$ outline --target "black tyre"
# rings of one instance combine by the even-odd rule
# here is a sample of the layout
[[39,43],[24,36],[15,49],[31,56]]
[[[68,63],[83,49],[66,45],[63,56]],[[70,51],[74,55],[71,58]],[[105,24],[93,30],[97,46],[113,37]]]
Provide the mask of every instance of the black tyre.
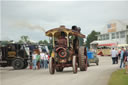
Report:
[[15,70],[22,69],[24,67],[24,63],[23,60],[19,59],[16,59],[12,61],[12,65]]
[[90,66],[89,61],[88,59],[87,61],[87,66],[89,67]]
[[96,65],[99,65],[98,61],[97,63],[96,61]]
[[99,63],[99,58],[96,58],[96,64],[98,67]]
[[79,65],[80,71],[86,71],[87,69],[87,56],[85,56],[85,54],[84,50],[85,50],[84,46],[81,46],[79,49],[79,55],[78,53],[79,59]]
[[56,71],[58,72],[62,72],[63,71],[63,67],[56,67]]
[[28,62],[26,61],[24,61],[24,64],[23,69],[26,69],[28,66]]
[[75,56],[73,56],[72,64],[73,68],[73,73],[77,73],[77,68],[78,64],[77,61],[77,57]]
[[54,74],[55,72],[54,59],[51,57],[50,56],[49,63],[49,70],[50,74]]

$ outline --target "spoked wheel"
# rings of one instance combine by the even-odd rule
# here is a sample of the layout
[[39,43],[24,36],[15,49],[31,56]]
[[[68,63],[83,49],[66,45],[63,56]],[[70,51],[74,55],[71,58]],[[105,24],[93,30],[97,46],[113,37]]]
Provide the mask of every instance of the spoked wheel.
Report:
[[49,62],[49,70],[50,74],[54,74],[55,73],[54,60],[52,57],[50,57]]
[[13,59],[12,65],[15,70],[20,69],[22,69],[24,66],[24,62],[20,59],[15,59],[14,61]]
[[76,56],[73,56],[72,64],[73,66],[73,73],[77,73],[77,69],[78,63],[77,65],[77,60]]
[[85,52],[84,48],[85,49],[82,45],[79,49],[79,65],[80,71],[86,71],[87,69],[87,55],[86,57],[84,50]]

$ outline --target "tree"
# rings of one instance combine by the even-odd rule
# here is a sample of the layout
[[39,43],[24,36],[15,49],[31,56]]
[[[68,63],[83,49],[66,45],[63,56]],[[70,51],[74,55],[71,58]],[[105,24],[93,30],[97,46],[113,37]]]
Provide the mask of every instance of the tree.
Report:
[[47,45],[48,43],[48,41],[46,40],[44,40],[44,44]]
[[24,42],[21,40],[18,41],[19,44],[23,44]]
[[48,41],[46,40],[42,41],[44,40],[41,40],[37,43],[41,44],[48,45]]
[[30,43],[29,38],[28,36],[23,35],[22,37],[21,35],[21,40],[20,40],[17,42],[22,44],[25,43]]
[[95,39],[96,41],[98,37],[96,36],[101,33],[99,32],[97,32],[94,30],[87,36],[86,45],[89,49],[90,47],[90,43],[94,41]]
[[27,36],[21,36],[21,40],[26,43],[30,40],[27,40],[30,38]]
[[9,41],[2,41],[1,40],[0,45],[6,45],[12,43]]
[[44,40],[41,40],[37,43],[40,44],[44,44],[43,41]]

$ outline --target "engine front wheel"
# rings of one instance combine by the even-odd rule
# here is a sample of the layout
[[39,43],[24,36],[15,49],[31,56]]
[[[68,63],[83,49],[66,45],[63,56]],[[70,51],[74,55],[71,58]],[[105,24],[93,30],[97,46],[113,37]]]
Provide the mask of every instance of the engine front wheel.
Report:
[[49,70],[50,74],[54,74],[55,73],[54,60],[52,57],[50,57],[49,62]]
[[73,73],[77,73],[77,69],[78,71],[77,67],[78,65],[76,56],[73,56],[72,64],[73,66]]

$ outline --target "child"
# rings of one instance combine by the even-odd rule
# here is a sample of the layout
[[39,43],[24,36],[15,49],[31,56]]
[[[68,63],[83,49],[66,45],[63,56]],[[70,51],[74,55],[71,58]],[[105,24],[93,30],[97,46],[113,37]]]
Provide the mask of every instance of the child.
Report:
[[33,69],[36,69],[36,65],[37,61],[36,58],[37,54],[35,50],[34,53],[33,52],[32,57]]

